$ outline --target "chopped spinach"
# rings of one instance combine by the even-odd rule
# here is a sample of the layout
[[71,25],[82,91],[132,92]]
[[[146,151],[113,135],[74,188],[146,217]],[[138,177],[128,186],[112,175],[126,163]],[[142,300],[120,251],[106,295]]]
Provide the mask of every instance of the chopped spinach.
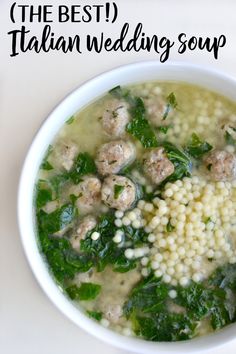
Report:
[[78,286],[74,284],[66,288],[65,290],[69,297],[73,300],[79,300],[83,301],[92,300],[96,298],[100,292],[101,290],[101,285],[92,283],[82,283],[79,288]]
[[81,181],[81,177],[88,174],[93,174],[97,172],[96,166],[92,157],[86,152],[82,153],[79,153],[75,161],[72,169],[69,173],[69,176],[75,184],[77,184]]
[[160,144],[164,147],[164,148],[168,158],[174,164],[175,170],[173,174],[166,178],[164,182],[163,181],[162,186],[167,182],[173,182],[184,177],[188,177],[191,175],[192,165],[191,159],[187,153],[181,149],[176,147],[175,145],[167,141],[165,141]]
[[135,258],[134,260],[127,259],[123,254],[118,257],[118,258],[114,260],[113,265],[113,271],[116,272],[123,273],[128,272],[128,271],[133,269],[136,268],[136,262]]
[[212,147],[208,142],[204,141],[201,140],[196,133],[193,133],[190,140],[189,141],[186,146],[185,149],[186,150],[188,154],[197,159],[202,157],[203,155],[213,149],[212,148]]
[[57,281],[63,286],[65,281],[68,279],[73,279],[74,275],[79,272],[87,272],[93,265],[91,258],[88,254],[80,254],[73,250],[71,245],[68,239],[64,237],[57,237],[52,235],[71,226],[76,216],[76,208],[70,203],[64,205],[53,212],[48,214],[41,209],[38,209],[37,213],[37,217],[39,237],[41,251],[42,251],[46,258],[50,268]]
[[189,317],[183,314],[168,313],[164,310],[163,312],[155,314],[150,317],[146,316],[140,316],[138,315],[135,319],[134,330],[137,335],[139,335],[148,340],[155,341],[177,341],[190,339],[193,335],[195,329],[198,323],[193,323]]
[[40,233],[39,235],[43,252],[45,255],[48,263],[52,272],[56,279],[59,283],[63,283],[65,279],[72,279],[77,270],[72,266],[66,262],[65,256],[65,252],[70,248],[69,242],[65,239],[55,239],[49,238],[45,233]]
[[51,163],[50,163],[46,160],[44,160],[43,163],[42,163],[40,168],[44,170],[48,170],[48,171],[53,169],[53,167]]
[[73,114],[66,122],[67,125],[69,125],[73,123],[75,118]]
[[65,236],[63,237],[53,236],[56,232],[64,230],[72,225],[77,214],[77,210],[73,204],[69,203],[62,206],[49,214],[40,209],[46,199],[40,199],[37,195],[37,213],[36,213],[38,228],[40,246],[41,250],[45,256],[52,272],[57,282],[63,287],[67,279],[73,279],[74,275],[79,272],[86,272],[94,265],[88,254],[77,253],[72,247],[69,241]]
[[211,321],[210,319],[211,325],[214,330],[223,328],[225,326],[231,322],[230,315],[229,317],[229,312],[227,308],[226,303],[218,303],[217,306],[213,307],[211,310]]
[[126,129],[126,131],[140,141],[145,148],[149,148],[158,146],[157,139],[155,133],[146,117],[146,112],[144,104],[141,98],[136,97],[133,105],[130,109],[131,116],[132,118],[131,122],[127,124]]
[[40,225],[40,228],[49,235],[53,234],[66,228],[67,226],[71,224],[73,220],[76,215],[76,209],[72,204],[68,203],[57,209],[51,213],[49,214],[45,212],[42,210],[39,211],[38,216],[38,221]]
[[131,91],[125,88],[121,88],[121,86],[117,86],[115,87],[109,91],[109,95],[110,94],[114,97],[118,99],[123,99],[129,103],[129,104],[133,104],[133,97],[130,92]]
[[[114,271],[119,272],[126,272],[131,269],[135,268],[137,261],[132,259],[131,260],[124,257],[125,246],[125,242],[128,241],[132,242],[133,245],[140,245],[147,241],[147,235],[143,228],[137,229],[132,228],[132,226],[123,226],[119,229],[124,232],[124,240],[121,247],[117,247],[117,245],[113,242],[113,238],[117,229],[114,223],[115,219],[114,214],[105,214],[100,217],[98,223],[94,229],[89,232],[84,240],[81,240],[81,251],[91,256],[94,264],[98,271],[102,271],[108,264],[112,265]],[[92,240],[91,235],[94,231],[99,232],[100,236],[97,240]]]
[[65,173],[61,173],[53,176],[51,178],[50,177],[48,182],[55,194],[58,199],[59,195],[60,189],[68,180],[68,175],[65,171]]
[[158,191],[152,192],[147,192],[147,190],[145,186],[143,185],[139,185],[137,189],[138,193],[137,192],[138,198],[139,199],[140,199],[150,202],[156,197],[158,196],[159,198],[159,193]]
[[87,310],[86,312],[90,318],[92,318],[98,321],[99,321],[101,320],[103,315],[102,312],[93,311]]
[[[236,290],[236,279],[235,270],[236,266],[229,265],[217,270],[210,279],[200,284],[192,282],[186,287],[179,286],[175,287],[169,285],[163,282],[161,278],[157,278],[152,274],[138,283],[132,290],[123,308],[123,312],[126,317],[132,321],[134,331],[138,335],[150,340],[161,341],[185,340],[194,336],[194,332],[199,322],[203,319],[207,319],[211,325],[213,329],[218,329],[223,327],[228,324],[236,321],[236,303],[235,296],[228,296],[227,289]],[[170,289],[175,289],[177,294],[176,299],[170,299],[168,295]],[[180,306],[181,312],[177,314],[174,309],[176,305]],[[170,306],[171,302],[174,306]]]
[[219,299],[219,295],[225,295],[223,294],[219,294],[219,292],[206,288],[203,284],[192,283],[186,287],[179,287],[177,291],[178,295],[177,299],[177,303],[182,306],[187,308],[190,312],[193,318],[200,320],[206,316],[211,314],[212,309],[214,308],[217,303]]
[[168,131],[171,126],[172,125],[166,125],[164,126],[163,124],[162,126],[158,126],[157,129],[158,132],[165,134],[167,134]]
[[79,253],[75,251],[70,247],[70,249],[69,250],[65,252],[65,258],[66,262],[75,268],[77,272],[81,272],[83,273],[89,270],[93,265],[93,263],[90,256],[82,253],[79,254]]
[[122,226],[121,230],[123,230],[125,236],[125,240],[127,241],[131,241],[134,246],[139,246],[147,242],[148,236],[149,235],[145,232],[144,228],[135,229],[131,226],[130,225],[128,226]]
[[132,290],[128,300],[125,304],[123,309],[125,315],[129,318],[134,312],[138,312],[142,311],[145,313],[150,313],[159,311],[165,309],[165,301],[168,295],[169,286],[162,282],[160,278],[156,278],[153,274],[144,279]]
[[115,184],[114,187],[114,199],[118,199],[120,195],[123,191],[125,187],[121,185]]
[[51,153],[53,150],[53,149],[52,145],[49,145],[49,146],[46,153],[41,165],[40,166],[41,169],[46,170],[52,170],[53,168],[53,166],[48,162],[48,158]]
[[72,193],[69,197],[72,204],[73,205],[75,206],[75,204],[77,200],[77,199],[80,197],[73,194]]
[[[81,240],[81,250],[91,255],[92,255],[98,271],[102,271],[107,264],[114,262],[114,255],[117,255],[121,253],[121,250],[116,247],[112,239],[115,233],[114,216],[112,215],[105,215],[101,216],[97,225],[91,232],[89,232],[84,240]],[[100,232],[100,237],[96,240],[92,240],[91,235],[95,231]],[[117,254],[115,253],[117,249]]]
[[178,104],[175,96],[173,92],[168,95],[166,101],[167,99],[167,103],[165,111],[163,115],[162,120],[165,120],[168,116],[170,112],[178,106]]
[[39,181],[36,187],[36,207],[39,208],[40,208],[47,204],[47,202],[53,201],[52,192],[50,189],[46,188],[41,184],[44,184],[40,181]]
[[151,274],[150,276],[143,280],[132,290],[128,300],[125,304],[123,310],[126,317],[131,319],[135,333],[149,340],[158,341],[166,341],[181,340],[191,338],[191,337],[196,326],[196,322],[192,321],[186,314],[178,314],[169,312],[167,303],[170,286],[162,282],[160,278],[157,278]]
[[172,232],[175,228],[171,223],[169,220],[166,226],[166,231],[168,232]]
[[212,275],[209,280],[210,284],[218,287],[224,289],[230,289],[235,291],[236,289],[236,264],[227,264],[223,266],[218,268]]
[[[231,132],[226,131],[224,136],[225,140],[228,145],[236,145],[236,139],[229,133]],[[236,128],[231,126],[229,128],[233,130],[233,132],[236,132]]]
[[80,255],[73,250],[69,241],[65,238],[52,237],[47,235],[44,231],[39,229],[39,235],[40,247],[42,251],[46,258],[50,268],[57,282],[59,282],[62,287],[68,279],[73,279],[75,274],[79,272],[85,272],[89,270],[93,265],[90,259],[87,255]]
[[208,316],[212,325],[213,329],[223,328],[226,324],[230,323],[230,314],[227,308],[228,299],[227,301],[226,296],[226,292],[218,287],[212,288],[202,284],[191,283],[188,287],[184,288],[179,288],[178,293],[177,302],[183,306],[186,307],[191,317],[197,320],[200,320]]
[[204,218],[203,222],[206,224],[209,224],[207,223],[211,222],[211,217],[208,217]]

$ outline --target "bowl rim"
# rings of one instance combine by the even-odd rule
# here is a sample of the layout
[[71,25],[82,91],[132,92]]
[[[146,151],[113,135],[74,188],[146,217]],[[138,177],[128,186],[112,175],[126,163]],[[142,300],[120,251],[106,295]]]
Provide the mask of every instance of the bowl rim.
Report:
[[[170,62],[163,64],[153,61],[147,60],[119,66],[111,70],[106,71],[83,83],[62,99],[48,115],[42,123],[32,140],[24,161],[19,181],[17,204],[17,215],[21,241],[25,255],[32,271],[38,283],[44,292],[51,301],[64,315],[81,328],[96,337],[119,348],[138,353],[153,354],[157,352],[162,353],[185,353],[203,351],[216,348],[236,339],[234,324],[212,334],[182,342],[150,342],[137,338],[126,337],[120,334],[105,328],[88,317],[67,299],[53,279],[48,271],[47,266],[42,256],[39,251],[33,216],[33,198],[33,191],[32,187],[35,183],[35,179],[30,179],[33,175],[31,171],[31,165],[38,168],[46,149],[40,147],[44,145],[48,147],[48,143],[45,145],[44,140],[44,136],[50,136],[52,141],[52,133],[47,135],[47,131],[54,131],[54,136],[57,134],[63,122],[57,123],[57,129],[54,129],[57,116],[61,116],[67,112],[66,116],[72,115],[75,104],[68,110],[67,106],[75,100],[81,93],[86,92],[97,86],[102,85],[104,81],[108,83],[123,77],[130,72],[140,72],[142,70],[163,70],[172,73],[178,71],[184,73],[188,71],[196,75],[202,74],[206,84],[202,84],[203,88],[207,86],[207,79],[224,82],[227,87],[236,89],[236,80],[227,74],[211,68],[186,62]],[[236,95],[232,94],[229,88],[225,95],[236,100]],[[36,150],[41,150],[39,156],[34,160]],[[96,99],[101,95],[91,95]],[[64,121],[64,123],[67,119],[64,115]],[[31,184],[31,190],[27,189]],[[87,103],[92,101],[88,98]],[[211,85],[211,90],[215,87]],[[77,110],[82,109],[83,105]],[[187,82],[185,79],[181,82]],[[133,79],[130,84],[134,83]]]

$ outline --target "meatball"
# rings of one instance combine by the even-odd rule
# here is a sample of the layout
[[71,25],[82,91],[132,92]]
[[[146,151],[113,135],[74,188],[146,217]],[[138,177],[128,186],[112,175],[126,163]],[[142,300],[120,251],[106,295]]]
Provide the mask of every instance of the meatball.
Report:
[[236,156],[233,154],[223,150],[214,150],[207,155],[204,160],[206,166],[212,178],[217,181],[224,181],[231,180],[235,178],[236,178]]
[[[165,112],[167,104],[164,100],[163,98],[154,96],[156,97],[151,97],[144,100],[150,122],[155,126],[164,126],[169,124],[169,120],[163,120],[163,116]],[[169,110],[171,111],[168,114],[168,118],[172,117],[173,115],[173,110]]]
[[79,251],[80,249],[80,241],[83,239],[85,239],[87,233],[93,229],[96,225],[97,224],[96,220],[93,216],[89,215],[82,219],[76,231],[76,233],[71,236],[70,240],[71,244],[74,249]]
[[80,213],[85,214],[89,213],[90,212],[96,207],[99,205],[101,198],[101,183],[99,179],[97,177],[93,176],[86,176],[83,181],[78,184],[79,185],[74,185],[70,188],[69,193],[69,194],[73,194],[77,197],[76,204]]
[[74,161],[75,158],[78,152],[78,148],[77,145],[71,142],[67,142],[69,143],[63,143],[60,149],[60,154],[59,158],[61,162],[61,164],[64,168],[67,172],[68,171],[72,168]]
[[128,178],[123,176],[114,175],[110,175],[104,179],[102,187],[101,196],[103,203],[112,208],[124,211],[124,210],[130,209],[136,198],[136,188],[134,183]]
[[118,141],[113,141],[105,144],[101,146],[98,152],[96,162],[97,167],[100,174],[104,176],[114,173],[118,173],[122,168],[132,162],[135,158],[135,149],[133,144],[129,142],[126,142],[122,140],[116,140]]
[[154,149],[147,153],[144,157],[144,171],[154,184],[158,184],[165,180],[165,179],[173,173],[175,168],[174,167],[173,163],[167,158],[165,151],[163,147],[159,147],[159,148]]
[[103,127],[105,132],[109,135],[113,137],[118,137],[122,135],[125,131],[126,126],[129,121],[128,104],[125,102],[117,99],[113,99],[115,100],[110,101],[108,105],[103,114],[102,121]]

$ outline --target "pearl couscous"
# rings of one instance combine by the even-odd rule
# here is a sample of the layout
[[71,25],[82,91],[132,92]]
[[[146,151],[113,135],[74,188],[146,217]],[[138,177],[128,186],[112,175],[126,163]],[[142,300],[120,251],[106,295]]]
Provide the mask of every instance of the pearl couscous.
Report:
[[40,248],[58,285],[67,296],[82,308],[87,315],[101,324],[126,336],[139,336],[147,340],[160,341],[184,340],[216,330],[236,321],[236,113],[236,104],[210,91],[181,83],[154,83],[138,84],[129,88],[116,87],[103,97],[68,119],[47,152],[40,168],[36,189],[35,205]]

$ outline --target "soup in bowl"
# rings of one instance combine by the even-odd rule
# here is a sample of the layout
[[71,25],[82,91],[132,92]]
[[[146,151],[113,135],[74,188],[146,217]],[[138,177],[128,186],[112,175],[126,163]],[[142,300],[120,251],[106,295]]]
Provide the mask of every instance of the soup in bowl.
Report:
[[236,108],[234,93],[236,82],[224,76],[205,69],[183,64],[174,64],[162,66],[152,62],[145,62],[119,68],[87,83],[73,93],[61,103],[44,124],[32,144],[23,169],[19,198],[19,217],[22,237],[26,252],[37,278],[46,292],[61,310],[75,322],[99,337],[125,348],[140,352],[152,353],[157,349],[188,350],[193,349],[189,343],[198,343],[197,349],[203,349],[223,342],[232,337],[232,324],[236,319]]

